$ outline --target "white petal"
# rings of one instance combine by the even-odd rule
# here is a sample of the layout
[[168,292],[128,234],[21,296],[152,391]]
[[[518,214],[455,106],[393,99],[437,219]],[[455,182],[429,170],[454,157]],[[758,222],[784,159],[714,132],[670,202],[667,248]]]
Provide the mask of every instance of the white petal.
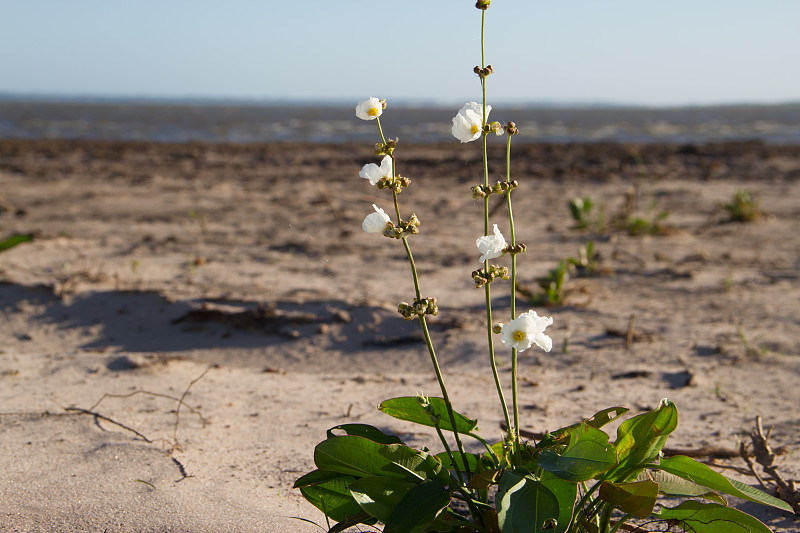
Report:
[[462,114],[457,114],[452,120],[453,123],[451,131],[454,137],[455,137],[463,143],[472,141],[476,139],[477,135],[473,134],[471,130],[472,123],[471,125]]
[[380,171],[382,177],[390,177],[392,173],[392,156],[387,155],[381,160]]
[[547,352],[550,352],[552,348],[552,339],[548,336],[542,333],[533,338],[533,342],[542,349]]
[[373,163],[365,164],[362,169],[359,173],[360,178],[368,179],[373,186],[382,178],[381,170],[377,165]]
[[380,208],[373,204],[374,212],[367,215],[362,223],[362,229],[368,233],[382,233],[386,228],[387,224],[390,220],[390,217]]
[[499,257],[503,255],[503,251],[507,244],[496,223],[493,228],[494,235],[490,236],[485,236],[479,237],[476,241],[476,245],[480,253],[482,254],[479,260],[481,263],[491,259]]

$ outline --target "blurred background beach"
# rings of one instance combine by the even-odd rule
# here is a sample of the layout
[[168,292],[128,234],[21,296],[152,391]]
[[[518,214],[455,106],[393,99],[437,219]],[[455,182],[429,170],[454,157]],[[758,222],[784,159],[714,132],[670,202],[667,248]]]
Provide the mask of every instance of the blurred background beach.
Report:
[[[394,111],[383,117],[388,130],[408,143],[449,140],[450,119],[464,102],[481,100],[480,86],[471,68],[481,61],[480,18],[468,0],[382,3],[364,0],[279,2],[161,2],[111,3],[93,0],[77,4],[45,0],[38,2],[6,2],[0,5],[0,49],[0,138],[35,138],[231,142],[371,142],[374,126],[354,119],[354,102],[372,96],[387,98]],[[494,120],[516,120],[524,140],[555,143],[596,141],[692,143],[757,140],[778,144],[800,143],[800,68],[800,35],[794,25],[800,18],[800,2],[776,0],[761,4],[742,1],[673,2],[667,5],[623,0],[610,5],[586,0],[558,4],[505,0],[492,5],[486,24],[486,62],[495,68],[487,87]]]
[[[284,104],[198,101],[175,101],[0,98],[0,139],[41,139],[232,143],[267,143],[279,141],[320,143],[373,142],[375,137],[374,124],[355,119],[352,105],[289,102]],[[781,105],[740,105],[657,108],[602,106],[565,107],[561,106],[498,106],[490,118],[503,121],[514,120],[522,132],[517,141],[552,143],[612,142],[661,143],[696,143],[739,141],[761,141],[771,144],[800,144],[800,104]],[[436,142],[451,140],[450,121],[457,107],[406,105],[399,104],[383,117],[384,127],[405,142]]]

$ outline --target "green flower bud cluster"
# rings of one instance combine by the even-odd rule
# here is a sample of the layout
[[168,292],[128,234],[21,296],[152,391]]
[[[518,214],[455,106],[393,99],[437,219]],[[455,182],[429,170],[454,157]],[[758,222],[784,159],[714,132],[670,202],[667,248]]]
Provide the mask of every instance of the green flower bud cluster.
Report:
[[487,269],[479,269],[472,272],[472,277],[478,289],[491,282],[498,277],[504,280],[509,280],[509,272],[507,267],[502,267],[495,265],[489,265]]
[[417,394],[415,397],[420,406],[421,406],[428,416],[431,422],[435,427],[439,426],[441,420],[441,416],[435,413],[430,403],[429,399],[421,394]]
[[391,155],[396,147],[399,139],[390,139],[384,143],[380,142],[375,145],[374,151],[376,156],[387,155]]
[[510,181],[499,181],[494,184],[489,186],[483,185],[476,185],[471,188],[473,198],[476,199],[484,198],[491,194],[502,194],[512,190],[520,184],[515,180]]
[[397,176],[391,177],[387,176],[380,179],[376,184],[379,189],[389,189],[396,193],[400,193],[402,189],[409,186],[412,181],[410,179],[399,175],[395,175]]
[[409,235],[419,233],[420,222],[418,218],[415,214],[412,214],[410,219],[407,221],[400,220],[398,225],[395,225],[392,221],[387,221],[386,228],[383,232],[383,235],[387,237],[399,239],[406,237]]
[[493,73],[493,68],[491,65],[487,65],[484,69],[479,66],[474,66],[473,72],[478,75],[482,79],[484,79]]
[[477,0],[475,7],[478,9],[484,10],[484,11],[488,9],[491,3],[491,0]]
[[418,316],[421,317],[425,315],[438,315],[438,308],[436,298],[423,298],[418,300],[414,300],[412,304],[410,304],[403,302],[398,305],[398,312],[402,315],[405,320],[411,320]]

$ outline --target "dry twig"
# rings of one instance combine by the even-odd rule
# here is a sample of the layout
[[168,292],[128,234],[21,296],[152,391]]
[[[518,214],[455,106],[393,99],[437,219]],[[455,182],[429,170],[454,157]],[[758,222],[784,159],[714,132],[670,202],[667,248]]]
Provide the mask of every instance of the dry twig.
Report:
[[750,470],[759,482],[765,491],[772,492],[766,481],[770,480],[776,485],[775,491],[778,497],[792,506],[796,515],[800,515],[800,494],[795,480],[785,481],[778,471],[775,461],[776,454],[773,450],[768,441],[772,428],[769,429],[765,435],[763,429],[761,417],[757,415],[755,420],[756,426],[750,433],[755,460],[761,465],[764,473],[768,476],[768,480],[764,479],[756,470],[753,462],[748,453],[748,447],[746,443],[742,442],[739,449],[740,455],[747,464]]

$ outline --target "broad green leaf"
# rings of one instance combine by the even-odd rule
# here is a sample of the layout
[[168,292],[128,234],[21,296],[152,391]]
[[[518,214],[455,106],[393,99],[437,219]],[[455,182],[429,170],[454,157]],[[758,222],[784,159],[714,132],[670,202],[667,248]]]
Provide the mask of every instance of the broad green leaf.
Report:
[[450,494],[442,483],[435,478],[416,485],[408,492],[399,505],[395,508],[385,526],[384,533],[419,533],[426,530],[429,526],[450,503]]
[[349,516],[355,515],[361,512],[361,508],[348,490],[348,485],[355,481],[355,478],[351,476],[343,476],[316,485],[299,487],[302,495],[313,505],[319,509],[330,518],[337,522],[343,521]]
[[600,487],[599,492],[599,497],[603,500],[612,504],[615,508],[619,509],[625,513],[630,514],[639,518],[645,518],[651,515],[653,511],[659,491],[659,485],[652,481],[647,480],[638,482],[626,483],[619,483],[603,482]]
[[344,424],[333,427],[327,431],[327,437],[342,436],[334,432],[338,430],[344,432],[345,435],[351,435],[364,437],[376,442],[383,444],[404,444],[402,440],[396,436],[386,434],[377,428],[366,424],[357,424]]
[[388,522],[394,509],[398,506],[409,491],[414,487],[415,483],[398,478],[376,477],[364,477],[350,484],[349,488],[353,497],[364,511],[384,523]]
[[314,461],[319,469],[351,475],[358,477],[378,476],[395,477],[418,481],[439,476],[446,480],[450,478],[448,473],[442,471],[441,465],[433,456],[400,444],[384,445],[362,437],[346,435],[330,438],[318,444],[314,452]]
[[545,471],[540,478],[542,485],[548,489],[555,495],[559,505],[559,515],[555,528],[547,531],[550,533],[563,533],[567,530],[572,518],[577,496],[577,483],[570,482],[559,478],[550,473]]
[[300,487],[317,485],[334,479],[345,477],[349,478],[353,477],[342,473],[322,470],[315,470],[303,476],[295,481],[293,488],[300,488]]
[[582,422],[561,428],[552,432],[552,436],[559,436],[570,433],[570,432],[584,424],[594,428],[599,429],[611,422],[612,422],[629,411],[629,409],[621,406],[617,406],[602,410],[596,413],[591,417]]
[[770,529],[757,519],[739,510],[714,503],[705,503],[694,501],[687,501],[674,508],[663,508],[659,514],[659,518],[673,521],[683,531],[694,533],[772,533]]
[[[395,418],[430,427],[435,427],[430,415],[419,403],[416,397],[399,397],[384,401],[379,405],[379,410]],[[445,402],[442,398],[429,397],[430,406],[434,416],[438,418],[439,428],[446,431],[453,431],[453,427],[448,414]],[[456,430],[461,434],[468,435],[477,428],[477,420],[470,419],[460,414],[454,412]]]
[[607,408],[597,413],[585,421],[586,424],[597,429],[598,429],[617,419],[629,411],[629,409],[621,406],[617,406],[615,407]]
[[538,466],[565,480],[576,482],[586,481],[615,466],[617,456],[613,446],[608,441],[608,435],[604,432],[589,426],[583,423],[570,434],[570,442],[566,449],[560,454],[552,449],[543,450],[538,460]]
[[542,483],[534,479],[529,472],[523,469],[517,469],[512,472],[506,472],[501,479],[496,497],[499,524],[502,533],[538,533],[544,531],[553,532],[553,522],[557,522],[561,514],[558,497]]
[[617,439],[615,444],[619,461],[619,465],[609,477],[608,481],[623,482],[635,479],[641,471],[639,466],[654,459],[665,445],[669,435],[678,425],[678,411],[674,404],[664,398],[657,409],[626,420],[619,427],[617,433]]
[[25,242],[29,242],[32,240],[32,236],[28,234],[15,234],[5,239],[0,241],[0,252],[5,251]]
[[711,489],[665,471],[648,469],[639,474],[637,481],[651,480],[659,485],[659,492],[666,495],[671,496],[703,497],[715,499],[718,503],[725,504],[725,500],[718,494]]
[[668,458],[662,458],[656,468],[686,479],[700,486],[754,502],[772,506],[789,512],[793,512],[792,506],[781,500],[743,483],[729,479],[705,465],[685,456],[675,456]]

